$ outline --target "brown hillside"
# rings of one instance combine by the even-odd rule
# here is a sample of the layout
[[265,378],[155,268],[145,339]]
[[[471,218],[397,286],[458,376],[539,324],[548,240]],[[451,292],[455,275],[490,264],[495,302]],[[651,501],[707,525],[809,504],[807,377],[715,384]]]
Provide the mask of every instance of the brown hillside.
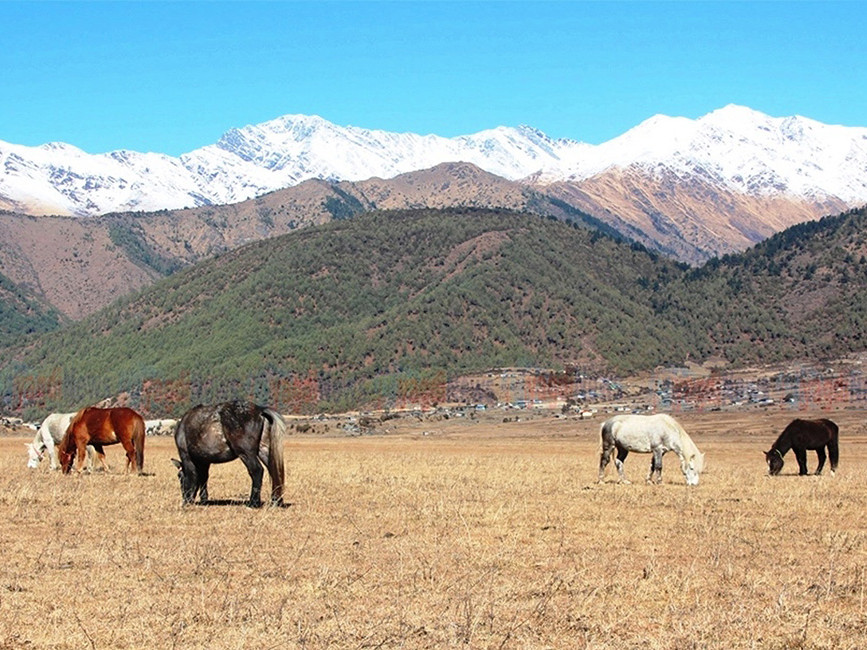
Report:
[[0,213],[0,271],[14,282],[23,285],[46,300],[69,318],[79,319],[95,311],[117,298],[141,287],[149,285],[159,276],[154,270],[137,266],[109,239],[106,229],[94,221],[63,217],[27,217]]
[[118,214],[89,219],[50,216],[37,218],[10,213],[0,214],[0,270],[14,282],[26,285],[72,320],[85,317],[118,297],[152,283],[161,273],[133,260],[111,241],[108,232],[113,223],[135,230],[151,252],[184,266],[251,242],[287,233],[297,228],[323,223],[374,209],[492,205],[520,209],[525,207],[527,187],[499,178],[467,163],[448,163],[426,171],[409,173],[390,180],[374,179],[357,183],[313,180],[237,204],[135,214]]
[[670,172],[661,172],[651,175],[638,167],[625,170],[615,169],[577,183],[556,183],[545,187],[544,191],[603,221],[647,246],[693,264],[701,263],[712,257],[742,251],[776,233],[796,224],[844,211],[851,207],[839,201],[812,203],[796,198],[771,197],[764,199],[735,193],[698,177],[683,178]]

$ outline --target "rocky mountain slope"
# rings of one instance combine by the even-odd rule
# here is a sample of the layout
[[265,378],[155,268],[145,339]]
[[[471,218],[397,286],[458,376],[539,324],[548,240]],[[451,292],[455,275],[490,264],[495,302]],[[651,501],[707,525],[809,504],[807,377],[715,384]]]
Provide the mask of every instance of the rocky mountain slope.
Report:
[[645,234],[647,241],[692,261],[747,246],[787,225],[867,203],[867,129],[827,125],[802,117],[774,118],[741,106],[728,106],[696,120],[656,115],[615,139],[596,146],[570,140],[554,139],[531,127],[499,128],[456,138],[395,133],[335,125],[318,117],[293,115],[227,132],[218,142],[175,158],[159,154],[121,151],[92,155],[60,142],[32,148],[0,142],[0,208],[30,214],[94,215],[118,211],[143,211],[235,203],[312,179],[355,182],[373,178],[387,179],[447,162],[468,162],[503,178],[549,189],[555,196],[596,217],[629,224]]
[[148,213],[123,213],[85,219],[53,216],[36,217],[0,212],[0,271],[16,283],[42,297],[69,318],[80,319],[119,297],[148,285],[166,273],[254,241],[284,234],[299,228],[347,218],[375,209],[467,207],[499,207],[530,212],[577,222],[613,235],[616,231],[599,221],[530,187],[495,176],[471,165],[446,163],[429,170],[408,173],[389,180],[373,179],[356,183],[313,180],[237,204]]

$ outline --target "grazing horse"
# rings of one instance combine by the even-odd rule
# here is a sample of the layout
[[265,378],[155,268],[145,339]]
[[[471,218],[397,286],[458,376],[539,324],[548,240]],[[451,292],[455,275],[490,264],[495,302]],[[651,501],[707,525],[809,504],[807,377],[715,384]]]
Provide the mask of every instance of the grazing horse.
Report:
[[837,468],[839,455],[838,440],[839,430],[837,424],[828,419],[810,420],[795,419],[788,425],[772,445],[770,450],[764,453],[768,468],[769,475],[778,475],[784,464],[783,456],[792,448],[799,466],[799,475],[808,475],[806,455],[806,450],[815,450],[818,458],[818,465],[815,474],[820,476],[826,460],[825,446],[827,448],[831,466],[831,475],[834,476]]
[[[52,413],[47,416],[38,429],[33,441],[25,444],[28,451],[28,460],[27,467],[36,469],[47,451],[51,469],[55,470],[59,468],[55,446],[61,441],[75,413]],[[94,449],[90,444],[87,448],[87,462],[88,470],[92,470]]]
[[141,475],[143,469],[145,434],[144,419],[135,411],[128,408],[108,408],[86,407],[75,415],[58,447],[58,455],[63,473],[69,473],[74,459],[77,459],[75,471],[81,471],[87,444],[93,445],[97,454],[105,465],[103,446],[119,443],[123,446],[127,457],[127,471],[131,467]]
[[173,435],[176,429],[178,421],[174,419],[161,419],[157,420],[145,420],[146,435],[151,436]]
[[629,452],[652,453],[650,469],[646,481],[661,482],[662,462],[664,454],[668,451],[674,451],[680,458],[682,471],[685,477],[687,485],[697,485],[704,466],[704,455],[699,450],[678,422],[666,413],[653,415],[617,415],[605,421],[601,428],[601,447],[598,480],[603,481],[605,469],[615,448],[618,452],[615,462],[621,482],[626,482],[623,467],[623,463]]
[[249,473],[252,483],[248,506],[261,507],[261,490],[264,471],[262,465],[267,467],[271,482],[271,504],[282,505],[284,484],[283,438],[287,429],[283,418],[274,410],[245,401],[234,401],[214,405],[199,405],[187,412],[181,419],[175,433],[175,441],[181,460],[172,459],[178,471],[184,503],[193,503],[198,493],[203,504],[208,501],[207,483],[211,464],[228,462],[239,457]]

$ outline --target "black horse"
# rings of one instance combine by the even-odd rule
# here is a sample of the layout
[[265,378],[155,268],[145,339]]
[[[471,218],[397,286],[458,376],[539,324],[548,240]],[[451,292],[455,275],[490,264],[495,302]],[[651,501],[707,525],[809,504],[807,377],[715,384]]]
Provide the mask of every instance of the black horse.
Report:
[[184,503],[193,503],[198,493],[203,504],[208,501],[207,483],[211,464],[228,462],[240,457],[251,477],[252,483],[248,506],[261,507],[261,491],[264,471],[262,465],[267,467],[271,481],[271,504],[282,505],[284,484],[283,438],[286,428],[283,418],[274,410],[248,402],[233,401],[215,405],[194,407],[183,416],[176,429],[175,438],[180,460],[171,459],[177,468]]
[[838,426],[832,421],[827,419],[811,420],[794,419],[784,430],[768,451],[764,452],[770,475],[779,475],[784,463],[783,456],[792,448],[799,465],[799,475],[807,475],[806,450],[815,450],[818,458],[818,465],[815,474],[820,476],[826,460],[825,446],[828,448],[832,477],[837,469],[839,455],[838,444]]

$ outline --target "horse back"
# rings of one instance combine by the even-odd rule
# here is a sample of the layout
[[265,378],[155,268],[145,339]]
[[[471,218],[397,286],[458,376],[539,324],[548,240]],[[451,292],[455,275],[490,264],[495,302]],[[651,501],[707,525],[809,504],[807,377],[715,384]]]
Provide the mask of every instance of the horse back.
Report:
[[141,439],[145,434],[145,429],[143,417],[132,409],[124,407],[108,409],[108,417],[111,427],[114,431],[116,436],[134,439]]
[[137,441],[144,437],[144,420],[134,409],[123,407],[105,409],[94,407],[88,407],[78,412],[71,421],[68,431],[73,433],[74,437],[83,439],[86,443],[106,445],[117,443],[123,440]]
[[263,417],[263,408],[251,402],[234,401],[222,404],[220,408],[220,418],[224,434],[229,445],[237,455],[248,453],[257,453],[261,443],[265,424]]
[[834,422],[828,419],[822,419],[818,422],[822,422],[825,426],[828,432],[828,437],[830,442],[836,442],[839,436],[839,429],[838,425]]
[[828,419],[809,420],[795,419],[788,424],[775,445],[781,442],[786,442],[793,447],[809,449],[816,449],[831,444],[837,444],[839,429],[836,423]]
[[223,421],[221,410],[223,405],[199,405],[192,408],[182,416],[175,431],[175,443],[182,460],[187,459],[199,460],[214,463],[220,463],[234,460],[237,456],[230,443]]

